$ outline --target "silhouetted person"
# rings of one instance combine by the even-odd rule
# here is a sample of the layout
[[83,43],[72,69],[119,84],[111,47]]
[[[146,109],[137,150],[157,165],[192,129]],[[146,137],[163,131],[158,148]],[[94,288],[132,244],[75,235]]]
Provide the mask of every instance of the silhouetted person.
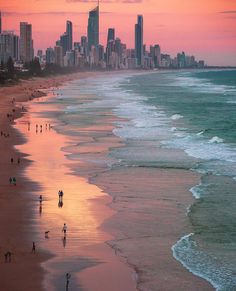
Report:
[[12,179],[12,183],[16,186],[16,178],[14,176]]
[[13,157],[12,159],[11,157],[11,163],[15,162],[14,161]]
[[11,255],[13,254],[9,251],[4,254],[5,259],[5,263],[10,262],[11,262]]
[[43,199],[41,194],[39,197],[39,201],[41,205]]
[[71,277],[72,276],[68,273],[66,273],[66,291],[70,290],[69,289],[69,281]]
[[20,164],[20,158],[18,158],[17,161],[18,164]]
[[49,236],[48,235],[50,231],[45,231],[45,238],[49,238]]
[[30,252],[35,253],[36,251],[36,247],[35,242],[33,242],[32,247],[32,251]]

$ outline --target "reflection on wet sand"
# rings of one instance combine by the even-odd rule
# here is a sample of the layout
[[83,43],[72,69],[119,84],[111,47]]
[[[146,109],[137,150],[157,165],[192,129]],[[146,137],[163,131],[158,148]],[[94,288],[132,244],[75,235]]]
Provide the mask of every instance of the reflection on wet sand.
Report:
[[[55,256],[48,261],[43,263],[43,267],[47,271],[45,276],[44,285],[46,290],[65,290],[65,276],[68,272],[72,275],[68,286],[68,290],[81,290],[82,287],[86,289],[86,280],[83,280],[83,286],[80,285],[79,278],[79,272],[84,269],[91,268],[93,270],[102,263],[104,266],[104,271],[100,276],[106,278],[106,290],[119,290],[119,281],[130,281],[128,284],[130,291],[135,290],[135,284],[131,278],[131,270],[120,261],[104,242],[112,238],[98,228],[104,220],[112,215],[113,211],[105,205],[111,200],[97,187],[88,183],[85,179],[71,174],[69,169],[69,163],[61,149],[70,143],[65,137],[51,130],[51,126],[55,121],[40,117],[40,112],[45,109],[43,104],[33,101],[30,105],[29,112],[19,120],[16,127],[27,137],[27,143],[16,147],[21,151],[28,154],[33,161],[24,173],[30,180],[40,183],[40,189],[31,194],[29,200],[42,195],[43,199],[40,203],[35,205],[33,222],[36,228],[34,240],[40,250],[49,252]],[[109,281],[109,273],[117,272],[116,280]],[[64,196],[58,198],[58,189],[63,189]],[[91,207],[99,198],[99,201],[104,200],[104,203],[98,203],[97,207]],[[47,110],[53,111],[57,108],[47,104]],[[61,229],[65,223],[67,227],[66,233]],[[95,275],[92,280],[97,280]]]

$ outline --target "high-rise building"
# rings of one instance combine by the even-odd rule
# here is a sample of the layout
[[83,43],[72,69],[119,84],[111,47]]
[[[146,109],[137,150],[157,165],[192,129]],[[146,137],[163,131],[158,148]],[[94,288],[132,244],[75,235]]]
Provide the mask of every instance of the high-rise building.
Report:
[[159,45],[158,44],[154,46],[151,46],[150,49],[150,55],[153,61],[154,65],[154,67],[158,68],[159,66],[160,68],[161,62],[161,49]]
[[60,46],[55,46],[54,49],[55,65],[56,64],[61,67],[64,65],[63,52],[63,48]]
[[138,66],[141,67],[143,64],[143,29],[143,17],[142,15],[138,15],[137,20],[137,24],[135,24],[135,49],[137,61]]
[[20,22],[20,60],[24,62],[30,62],[34,57],[34,53],[32,35],[32,25],[27,23],[28,22]]
[[87,30],[88,42],[88,48],[90,52],[92,46],[94,46],[96,48],[98,47],[99,43],[99,6],[97,6],[97,7],[90,11],[89,13],[88,26]]
[[15,35],[14,34],[12,31],[5,31],[0,34],[0,61],[3,61],[1,62],[6,63],[10,57],[15,61],[17,61],[19,58],[19,37]]
[[50,47],[51,48],[47,48],[46,51],[46,64],[51,64],[55,62],[55,56],[54,49]]
[[107,39],[107,43],[109,43],[109,41],[114,40],[115,40],[115,29],[113,28],[109,28],[108,31]]
[[63,49],[63,57],[66,53],[67,50],[68,52],[68,35],[69,34],[65,33],[64,34],[60,36],[60,45]]
[[68,20],[67,19],[66,26],[66,33],[68,36],[67,51],[71,51],[72,50],[73,36],[72,22]]
[[81,36],[81,53],[86,59],[88,55],[88,46],[87,37],[85,36]]
[[1,10],[0,13],[0,35],[2,32],[2,23]]
[[13,55],[13,59],[16,61],[20,60],[19,59],[19,36],[15,35],[13,35],[13,51],[14,51]]

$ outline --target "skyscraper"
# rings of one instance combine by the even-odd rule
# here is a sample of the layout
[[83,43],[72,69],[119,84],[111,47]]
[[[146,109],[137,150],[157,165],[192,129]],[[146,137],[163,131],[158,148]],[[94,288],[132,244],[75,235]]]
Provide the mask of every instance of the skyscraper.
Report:
[[19,37],[15,35],[14,34],[12,31],[5,31],[0,34],[0,62],[6,63],[7,62],[9,57],[10,57],[15,61],[17,61],[19,56]]
[[143,65],[143,17],[142,15],[138,15],[137,20],[137,24],[135,24],[135,52],[137,60],[138,67]]
[[114,40],[115,40],[115,29],[113,28],[109,28],[108,30],[107,43],[109,43],[109,41]]
[[92,46],[98,47],[99,43],[99,6],[97,6],[97,7],[90,11],[89,13],[88,26],[87,30],[88,42],[88,46],[90,52]]
[[20,22],[20,60],[24,62],[29,62],[33,59],[34,55],[33,45],[32,34],[32,25],[27,23],[28,22]]
[[72,49],[73,37],[72,22],[68,20],[67,19],[66,26],[66,33],[68,36],[68,38],[67,51],[71,51]]
[[0,35],[2,32],[2,23],[1,10],[0,13]]
[[65,32],[64,34],[60,36],[60,45],[63,49],[63,57],[66,53],[67,50],[68,52],[68,47],[69,47],[68,43],[69,41],[68,34]]

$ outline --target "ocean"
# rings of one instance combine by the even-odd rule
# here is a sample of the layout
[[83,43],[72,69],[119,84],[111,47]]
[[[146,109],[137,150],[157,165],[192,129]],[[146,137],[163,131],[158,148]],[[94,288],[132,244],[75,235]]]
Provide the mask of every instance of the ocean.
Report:
[[[108,169],[133,167],[171,169],[181,169],[199,173],[202,181],[189,190],[196,200],[186,211],[186,215],[191,227],[191,233],[187,233],[178,240],[172,247],[173,256],[192,273],[207,280],[219,291],[232,291],[236,289],[236,152],[236,70],[208,70],[200,71],[194,70],[190,71],[161,71],[138,73],[123,73],[73,81],[68,85],[59,90],[53,90],[57,96],[46,103],[55,103],[60,109],[56,116],[60,122],[55,127],[58,132],[75,138],[82,135],[86,137],[88,132],[81,132],[80,128],[86,125],[93,129],[93,125],[103,124],[110,112],[120,119],[113,122],[114,128],[113,133],[121,139],[124,146],[110,149],[107,157],[96,155],[93,161],[91,156],[81,156],[71,144],[67,151],[70,160],[85,160],[98,166],[105,165]],[[186,155],[169,154],[183,151]],[[45,112],[45,116],[50,116],[50,112]],[[100,118],[93,119],[95,113]],[[103,134],[101,130],[97,137]]]
[[[181,238],[172,248],[174,257],[193,273],[207,280],[218,290],[236,290],[236,211],[236,113],[236,70],[215,70],[214,71],[170,72],[160,72],[132,77],[122,83],[121,88],[131,96],[130,101],[114,111],[119,115],[130,119],[115,130],[115,133],[132,143],[148,141],[140,150],[143,154],[139,155],[136,150],[132,153],[132,146],[129,153],[125,155],[121,152],[120,157],[127,163],[131,163],[140,166],[145,166],[185,168],[191,171],[198,171],[201,175],[201,183],[190,189],[196,199],[194,204],[189,207],[187,215],[192,227],[193,232]],[[172,149],[180,149],[186,152],[188,156],[192,158],[192,165],[182,159],[173,161],[167,157],[161,160],[155,158],[155,146]]]

